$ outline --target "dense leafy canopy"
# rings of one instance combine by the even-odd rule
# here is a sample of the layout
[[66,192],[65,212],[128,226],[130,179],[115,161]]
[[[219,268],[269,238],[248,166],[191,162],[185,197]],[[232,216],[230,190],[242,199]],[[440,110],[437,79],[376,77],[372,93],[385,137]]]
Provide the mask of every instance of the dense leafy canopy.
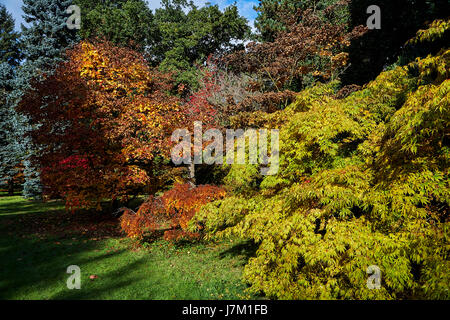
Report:
[[[144,0],[24,0],[25,25],[20,34],[14,31],[14,22],[4,7],[0,5],[0,183],[8,183],[11,191],[23,171],[25,196],[64,200],[68,209],[104,209],[103,202],[112,202],[116,214],[122,213],[120,224],[125,234],[141,243],[161,236],[170,241],[238,237],[258,248],[245,266],[244,277],[252,292],[279,299],[449,299],[449,175],[450,65],[448,1],[284,0],[259,0],[255,35],[234,4],[221,11],[218,5],[197,6],[185,0],[162,0],[162,7],[152,12]],[[259,164],[214,166],[183,163],[177,166],[170,160],[175,129],[192,129],[195,121],[202,121],[202,130],[215,128],[223,134],[229,129],[280,129],[280,168],[276,175],[262,176]],[[375,4],[382,8],[382,29],[366,31],[367,6]],[[74,3],[82,7],[82,27],[79,31],[66,28],[67,8]],[[381,288],[374,290],[367,288],[369,266],[381,269]],[[128,209],[138,196],[148,197],[138,208]],[[205,138],[196,147],[190,139],[187,148],[205,150]]]
[[[335,0],[265,0],[259,0],[259,4],[255,9],[258,13],[255,24],[259,34],[259,40],[266,42],[271,42],[275,40],[278,32],[285,31],[289,28],[289,23],[283,19],[283,15],[287,13],[293,13],[300,9],[304,11],[310,8],[314,14],[320,15],[321,19],[330,23],[343,24],[347,23],[349,18],[349,13],[347,5],[349,1]],[[327,9],[332,5],[338,5],[337,9],[332,11],[332,15]],[[300,16],[297,22],[301,21],[303,17]]]
[[33,142],[42,147],[37,159],[42,168],[42,179],[49,195],[58,195],[64,197],[69,207],[91,207],[99,204],[102,199],[126,198],[130,192],[151,182],[153,163],[158,156],[167,157],[169,146],[166,141],[183,116],[177,99],[166,94],[170,89],[169,79],[147,65],[141,55],[128,49],[115,47],[107,42],[92,43],[82,42],[68,54],[68,62],[61,64],[54,74],[42,82],[35,84],[34,89],[25,96],[20,105],[20,110],[29,117],[36,129],[32,133]]
[[144,53],[147,60],[154,66],[159,66],[163,72],[175,72],[175,81],[191,88],[197,88],[199,75],[196,66],[204,63],[210,55],[220,55],[240,47],[240,43],[248,38],[250,29],[245,18],[240,16],[235,5],[230,6],[221,11],[217,5],[208,5],[200,8],[184,0],[164,0],[161,7],[152,12],[143,0],[117,0],[99,1],[77,0],[76,3],[80,5],[82,14],[82,26],[81,35],[86,39],[94,37],[103,38],[115,44],[136,49]]
[[[282,121],[281,129],[280,174],[262,178],[250,167],[234,166],[229,174],[227,189],[234,191],[225,199],[206,205],[192,221],[192,230],[199,223],[204,225],[210,237],[234,235],[253,240],[259,247],[255,257],[251,258],[245,270],[245,278],[252,286],[253,291],[266,293],[271,297],[285,299],[382,299],[421,297],[448,299],[448,256],[449,160],[449,138],[450,50],[442,49],[439,53],[380,74],[376,80],[344,99],[337,99],[335,84],[319,85],[302,92],[294,103],[280,113]],[[366,269],[371,265],[377,265],[382,270],[382,289],[371,290],[366,287]],[[439,36],[434,32],[420,32],[419,39],[427,35]],[[277,125],[269,117],[264,124],[270,126]]]
[[[240,102],[239,111],[246,111],[260,110],[273,112],[280,108],[286,107],[295,98],[295,93],[317,82],[324,82],[337,79],[347,66],[349,56],[344,51],[350,44],[351,40],[361,36],[366,31],[363,26],[359,26],[348,32],[347,24],[328,21],[323,21],[322,16],[311,9],[299,10],[295,13],[289,12],[279,13],[280,21],[284,21],[287,26],[286,30],[278,32],[274,41],[259,43],[253,42],[247,45],[246,50],[238,51],[227,56],[224,61],[233,73],[246,73],[251,79],[251,88],[258,93]],[[346,2],[329,6],[322,11],[329,17],[336,11],[346,8]]]
[[152,12],[144,0],[110,0],[106,1],[100,0],[76,0],[75,3],[81,8],[81,35],[84,39],[97,38],[105,39],[117,45],[129,46],[142,52],[148,47],[153,45],[157,38],[157,31],[155,26]]
[[220,56],[242,46],[242,41],[246,40],[250,32],[247,19],[239,15],[237,7],[233,5],[228,7],[222,12],[216,4],[198,8],[192,4],[188,5],[185,1],[163,1],[163,8],[155,10],[155,19],[160,35],[160,40],[151,51],[156,63],[160,63],[161,71],[175,71],[177,75],[177,82],[196,88],[198,75],[196,71],[197,65],[201,65],[212,55]]

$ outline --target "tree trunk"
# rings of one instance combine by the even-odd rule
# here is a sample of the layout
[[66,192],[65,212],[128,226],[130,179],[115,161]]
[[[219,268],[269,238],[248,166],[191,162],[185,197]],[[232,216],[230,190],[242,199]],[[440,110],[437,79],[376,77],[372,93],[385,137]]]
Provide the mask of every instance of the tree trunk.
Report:
[[115,211],[120,207],[120,203],[118,199],[114,199],[111,204],[113,212],[114,211]]
[[14,194],[14,182],[13,178],[12,178],[8,180],[8,194],[9,196],[13,196]]
[[192,162],[189,166],[190,176],[191,180],[195,187],[196,184],[195,171],[195,164],[193,163]]

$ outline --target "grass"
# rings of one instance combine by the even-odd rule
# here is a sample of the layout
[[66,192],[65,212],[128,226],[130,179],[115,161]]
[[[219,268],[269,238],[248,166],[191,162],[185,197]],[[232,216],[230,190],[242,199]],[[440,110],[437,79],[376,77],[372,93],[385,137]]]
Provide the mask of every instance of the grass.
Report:
[[[58,202],[47,203],[29,202],[18,196],[12,197],[0,197],[0,259],[2,266],[0,277],[0,299],[152,299],[159,300],[182,299],[244,299],[255,298],[245,292],[246,286],[241,280],[242,268],[252,251],[247,244],[230,240],[218,243],[203,243],[176,245],[160,240],[139,248],[135,247],[131,241],[122,237],[118,231],[118,220],[97,213],[83,212],[72,214],[64,212],[62,203]],[[68,290],[66,283],[69,276],[66,272],[69,265],[78,265],[81,270],[81,290]],[[92,274],[98,276],[93,280],[89,279]]]

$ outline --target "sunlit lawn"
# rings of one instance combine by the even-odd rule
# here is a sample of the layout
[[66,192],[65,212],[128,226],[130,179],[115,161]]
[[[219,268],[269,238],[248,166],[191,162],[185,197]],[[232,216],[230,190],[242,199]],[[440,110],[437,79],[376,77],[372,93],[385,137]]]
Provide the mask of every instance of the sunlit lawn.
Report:
[[[13,197],[0,197],[0,299],[237,299],[254,298],[245,293],[246,285],[241,281],[242,267],[251,252],[248,245],[228,241],[215,244],[200,243],[175,246],[162,240],[156,241],[143,248],[136,248],[131,241],[122,237],[118,231],[117,219],[99,217],[92,217],[93,213],[75,213],[75,216],[64,212],[63,205],[58,202],[47,203],[29,202],[18,196]],[[81,269],[81,290],[68,290],[66,283],[69,276],[66,272],[69,265],[78,265]],[[90,275],[97,275],[92,281]]]

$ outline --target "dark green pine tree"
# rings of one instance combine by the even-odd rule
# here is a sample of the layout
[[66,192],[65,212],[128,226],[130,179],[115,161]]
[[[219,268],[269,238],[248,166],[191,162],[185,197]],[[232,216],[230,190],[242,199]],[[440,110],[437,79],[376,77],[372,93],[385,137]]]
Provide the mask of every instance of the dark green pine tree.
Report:
[[13,116],[10,102],[8,98],[12,90],[12,82],[13,78],[21,59],[21,54],[19,46],[19,33],[14,30],[14,20],[3,5],[0,5],[0,184],[8,184],[8,194],[12,196],[14,189],[14,177],[17,173],[20,160],[16,151],[15,136]]
[[[19,102],[22,95],[26,90],[30,90],[30,84],[33,79],[38,81],[42,80],[45,76],[51,74],[58,64],[64,60],[64,52],[78,41],[77,29],[68,29],[67,20],[69,16],[66,12],[69,7],[73,4],[73,0],[24,0],[22,8],[24,13],[24,19],[27,25],[22,27],[22,36],[21,41],[25,60],[18,73],[15,79],[14,88],[12,99],[15,103]],[[28,198],[39,198],[42,192],[42,188],[40,184],[39,169],[33,162],[33,156],[38,151],[38,147],[33,145],[30,139],[26,138],[21,141],[21,150],[24,161],[24,173],[25,177],[24,190],[24,196]],[[23,116],[21,120],[16,121],[17,132],[33,130],[28,124],[26,119]]]
[[21,53],[19,47],[19,33],[14,30],[15,23],[11,14],[7,10],[5,6],[0,4],[0,63],[6,63],[11,66],[18,66],[20,62],[21,58]]

